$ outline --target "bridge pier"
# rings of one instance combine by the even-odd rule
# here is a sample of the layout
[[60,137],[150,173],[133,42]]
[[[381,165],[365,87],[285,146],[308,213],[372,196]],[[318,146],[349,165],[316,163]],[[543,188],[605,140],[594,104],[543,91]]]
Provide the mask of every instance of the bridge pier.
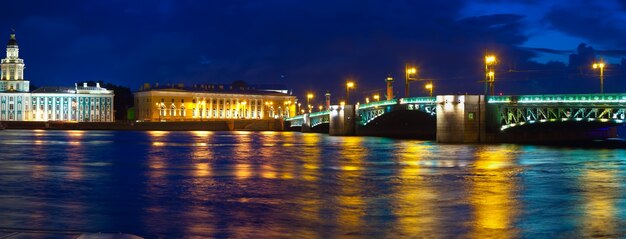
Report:
[[486,107],[484,95],[441,95],[437,97],[437,106],[436,110],[437,120],[436,141],[439,143],[482,143],[486,142],[488,138],[486,134]]
[[301,132],[305,133],[309,133],[312,132],[311,122],[311,118],[309,113],[307,113],[303,115],[303,122],[301,128]]
[[332,105],[331,108],[329,122],[329,135],[334,136],[351,136],[355,135],[355,127],[356,123],[355,114],[355,105]]

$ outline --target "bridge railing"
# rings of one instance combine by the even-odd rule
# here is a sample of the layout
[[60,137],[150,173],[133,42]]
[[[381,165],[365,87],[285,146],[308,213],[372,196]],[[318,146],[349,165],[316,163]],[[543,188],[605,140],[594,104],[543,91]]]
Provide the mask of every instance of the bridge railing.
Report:
[[402,98],[399,100],[401,105],[402,104],[436,104],[436,97],[413,97],[409,98]]
[[508,96],[487,96],[487,102],[493,104],[501,104],[518,103],[522,104],[531,103],[536,103],[540,104],[547,103],[570,103],[601,104],[609,103],[614,104],[626,104],[626,94],[620,94],[562,94],[540,95],[530,95]]
[[310,116],[311,118],[325,115],[330,115],[331,110],[323,110],[325,111],[321,111],[310,113]]
[[372,102],[365,104],[360,104],[358,108],[360,110],[379,107],[385,106],[398,104],[397,103],[397,100],[395,99],[391,100],[379,101]]
[[297,115],[297,116],[286,118],[283,120],[288,121],[302,120],[304,119],[304,115]]

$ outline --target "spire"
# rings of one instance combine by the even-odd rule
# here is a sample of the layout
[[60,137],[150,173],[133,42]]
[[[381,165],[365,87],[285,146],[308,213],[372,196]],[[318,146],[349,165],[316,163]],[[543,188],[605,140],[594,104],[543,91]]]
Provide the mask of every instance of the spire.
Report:
[[7,44],[7,46],[17,46],[18,44],[18,43],[15,36],[15,31],[16,30],[12,29],[12,33],[10,34],[10,38]]

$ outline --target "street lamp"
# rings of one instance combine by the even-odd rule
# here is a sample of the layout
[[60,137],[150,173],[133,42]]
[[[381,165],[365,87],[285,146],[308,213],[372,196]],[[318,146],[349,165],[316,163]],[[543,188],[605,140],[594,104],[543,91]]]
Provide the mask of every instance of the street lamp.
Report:
[[349,100],[350,100],[349,96],[349,92],[351,88],[354,88],[354,82],[350,81],[349,80],[346,84],[346,101],[349,105]]
[[417,69],[414,67],[409,67],[409,65],[405,65],[405,97],[409,97],[409,82],[417,80]]
[[429,91],[429,96],[432,97],[433,93],[433,87],[434,89],[432,82],[429,83],[425,85],[425,89],[428,89]]
[[311,93],[308,93],[307,96],[307,106],[309,110],[310,113],[311,111],[312,106],[310,104],[310,100],[315,96]]
[[495,78],[495,70],[494,70],[496,63],[497,65],[497,60],[495,56],[493,55],[489,55],[485,56],[485,69],[486,73],[485,90],[485,95],[489,91],[491,95],[495,94],[494,90]]
[[375,101],[379,101],[380,97],[378,94],[375,94],[373,97],[373,98]]
[[603,90],[604,70],[605,65],[602,61],[598,63],[595,63],[592,65],[593,69],[598,69],[599,67],[600,73],[600,78],[601,94],[605,93],[603,91]]

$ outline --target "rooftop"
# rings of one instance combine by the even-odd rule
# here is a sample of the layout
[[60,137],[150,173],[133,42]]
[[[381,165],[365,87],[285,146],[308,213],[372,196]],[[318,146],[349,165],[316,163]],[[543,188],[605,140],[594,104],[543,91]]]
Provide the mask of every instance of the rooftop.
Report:
[[288,96],[288,90],[282,89],[283,87],[276,85],[261,86],[225,84],[196,84],[190,87],[182,84],[174,84],[150,86],[149,84],[145,84],[138,92],[155,91],[189,92],[218,93],[243,94],[265,95]]

